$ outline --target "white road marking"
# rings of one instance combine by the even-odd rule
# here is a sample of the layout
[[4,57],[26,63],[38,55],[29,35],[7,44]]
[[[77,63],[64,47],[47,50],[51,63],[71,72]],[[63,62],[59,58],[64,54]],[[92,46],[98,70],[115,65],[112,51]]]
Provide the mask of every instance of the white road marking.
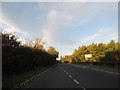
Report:
[[68,73],[66,71],[63,72]]
[[80,83],[78,81],[74,79],[74,81],[78,84]]
[[72,76],[70,75],[68,76],[72,78]]
[[98,71],[105,72],[113,74],[118,74],[118,73],[107,71],[98,69],[90,68],[90,69]]
[[86,88],[82,87],[83,90],[88,90]]
[[30,78],[31,79],[26,80],[18,85],[17,87],[16,85],[16,88],[22,86],[22,85],[26,85],[26,83],[30,82],[30,81],[39,76],[43,74],[48,71],[50,69],[52,68],[50,68],[47,70],[42,72],[42,73],[39,74]]
[[[118,74],[118,73],[107,71],[98,69],[90,68],[88,69],[90,69],[98,71],[105,72],[113,74]],[[82,68],[88,68],[84,66],[73,65],[74,66]]]
[[67,71],[66,74],[68,74]]
[[[62,67],[58,67],[63,71],[68,75],[69,75],[70,79],[71,78],[73,77],[67,73]],[[75,79],[72,80],[77,84],[79,84],[79,82]],[[88,90],[86,88],[82,87],[80,87],[84,90]]]
[[72,65],[74,66],[82,68],[86,68],[88,67],[76,65]]
[[88,68],[86,67],[81,67],[84,68]]
[[67,73],[63,68],[59,67],[60,69],[66,73]]
[[68,74],[63,68],[59,67],[59,68],[67,74]]

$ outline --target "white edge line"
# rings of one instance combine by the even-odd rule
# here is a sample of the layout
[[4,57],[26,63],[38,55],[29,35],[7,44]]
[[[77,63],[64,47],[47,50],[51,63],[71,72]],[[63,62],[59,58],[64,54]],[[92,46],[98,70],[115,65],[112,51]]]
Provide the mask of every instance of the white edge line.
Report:
[[88,68],[84,66],[75,65],[72,66],[83,68]]
[[[117,73],[112,72],[101,70],[92,68],[88,68],[90,69],[98,71],[105,72],[113,74],[119,74]],[[74,65],[74,66],[82,68],[86,68],[88,67],[77,66],[79,65]]]
[[[43,74],[49,70],[45,70],[47,71],[44,71],[41,73],[35,76],[34,76],[27,80],[19,84],[17,87],[19,87],[26,84],[27,83],[37,77]],[[50,69],[50,68],[49,67],[49,69]]]
[[119,74],[117,73],[111,72],[102,70],[91,68],[90,69],[98,71],[105,72],[113,74]]

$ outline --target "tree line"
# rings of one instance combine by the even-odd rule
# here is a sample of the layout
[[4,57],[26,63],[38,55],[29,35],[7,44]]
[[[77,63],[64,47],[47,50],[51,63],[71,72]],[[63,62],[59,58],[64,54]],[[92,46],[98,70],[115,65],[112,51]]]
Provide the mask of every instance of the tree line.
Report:
[[21,73],[27,72],[31,70],[33,70],[39,67],[39,68],[44,67],[50,66],[55,64],[56,63],[56,59],[58,56],[59,52],[54,49],[56,48],[52,47],[49,47],[48,50],[45,50],[43,45],[46,43],[42,40],[44,39],[38,38],[33,41],[35,42],[30,42],[22,45],[20,41],[18,41],[18,39],[14,34],[10,33],[5,32],[7,33],[2,33],[2,70],[3,80],[4,80],[6,75],[12,75],[10,76],[14,75],[23,74]]
[[[120,56],[120,50],[119,46],[120,48],[120,43],[116,42],[112,40],[110,42],[106,44],[102,43],[97,44],[93,43],[92,44],[87,46],[85,45],[81,46],[77,49],[75,49],[72,55],[67,55],[63,57],[62,57],[60,61],[62,62],[73,63],[81,63],[96,64],[104,64],[108,65],[115,66],[119,64],[120,64],[120,58],[119,60]],[[91,54],[92,56],[92,57],[86,60],[85,57],[86,54]]]

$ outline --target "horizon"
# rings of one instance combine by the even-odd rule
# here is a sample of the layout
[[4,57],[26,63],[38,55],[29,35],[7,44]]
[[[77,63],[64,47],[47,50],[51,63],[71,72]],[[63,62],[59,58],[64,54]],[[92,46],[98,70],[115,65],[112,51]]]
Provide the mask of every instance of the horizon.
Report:
[[28,40],[33,40],[36,38],[42,38],[47,41],[47,45],[46,43],[45,48],[46,49],[51,46],[56,48],[55,49],[61,54],[59,56],[69,55],[73,53],[74,49],[76,49],[80,46],[85,45],[89,45],[93,43],[107,43],[111,40],[113,40],[118,43],[118,3],[116,2],[74,2],[76,3],[70,2],[20,2],[22,3],[16,2],[3,2],[2,7],[2,19],[0,20],[0,24],[1,26],[0,31],[2,31],[15,32],[16,36],[18,36],[20,40],[24,43]]

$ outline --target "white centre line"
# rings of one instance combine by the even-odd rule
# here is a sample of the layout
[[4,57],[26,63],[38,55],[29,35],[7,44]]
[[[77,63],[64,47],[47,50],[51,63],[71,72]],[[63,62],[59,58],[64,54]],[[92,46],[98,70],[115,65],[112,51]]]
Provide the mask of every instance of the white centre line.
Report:
[[[59,67],[62,71],[66,73],[71,79],[73,77],[67,73],[62,67]],[[78,81],[75,79],[72,80],[75,82],[75,83],[80,85]],[[80,87],[84,90],[88,90],[86,88],[82,87]]]
[[68,74],[67,71],[66,74]]
[[72,76],[70,75],[68,76],[72,78]]
[[80,83],[78,81],[74,79],[74,81],[78,84]]
[[82,87],[83,90],[88,90],[86,88]]
[[62,71],[63,71],[68,75],[69,75],[68,72],[66,72],[63,68],[59,67]]

